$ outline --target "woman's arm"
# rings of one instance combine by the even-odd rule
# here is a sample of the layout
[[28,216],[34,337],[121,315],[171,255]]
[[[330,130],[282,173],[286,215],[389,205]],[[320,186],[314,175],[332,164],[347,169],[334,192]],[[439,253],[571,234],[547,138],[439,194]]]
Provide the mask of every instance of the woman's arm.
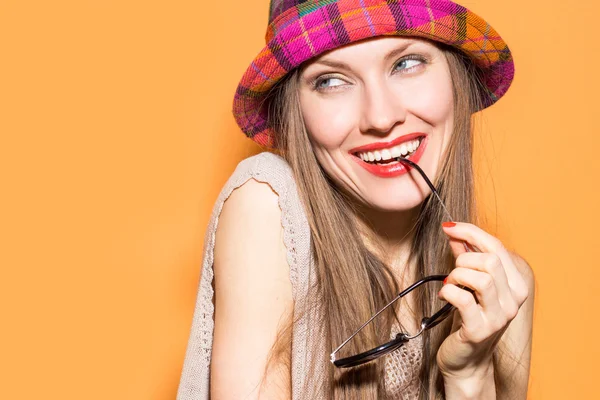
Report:
[[211,365],[211,397],[218,400],[239,399],[291,399],[290,352],[286,351],[274,360],[266,372],[268,357],[277,337],[284,326],[289,325],[293,311],[292,291],[281,223],[281,211],[278,204],[278,196],[268,184],[251,179],[234,191],[225,202],[219,218],[214,253],[215,291],[215,326]]
[[512,321],[501,339],[502,343],[501,349],[504,353],[500,355],[497,375],[501,382],[498,387],[497,398],[502,400],[517,399],[526,399],[529,379],[532,342],[532,332],[535,288],[535,281],[532,269],[524,259],[515,253],[509,252],[516,266],[527,283],[529,290],[528,298],[520,308],[518,314]]
[[[506,249],[499,240],[474,225],[466,223],[455,223],[444,227],[444,231],[450,236],[450,244],[456,259],[456,267],[449,275],[447,281],[439,295],[457,307],[452,333],[442,344],[437,356],[437,361],[444,378],[446,398],[501,399],[526,399],[529,370],[535,281],[531,268],[522,258]],[[500,358],[495,367],[492,362],[493,354],[500,342]],[[477,248],[477,252],[466,252],[463,241]],[[461,285],[473,289],[473,293],[463,290]]]
[[[445,384],[446,399],[464,398],[465,394],[471,395],[475,398],[509,400],[523,400],[527,398],[532,342],[532,333],[535,281],[532,269],[524,259],[515,253],[509,252],[515,265],[527,283],[529,290],[529,295],[519,310],[516,317],[512,320],[501,338],[501,352],[496,372],[490,362],[487,368],[482,368],[474,373],[470,380],[456,381],[447,378]],[[495,381],[494,372],[499,381]]]

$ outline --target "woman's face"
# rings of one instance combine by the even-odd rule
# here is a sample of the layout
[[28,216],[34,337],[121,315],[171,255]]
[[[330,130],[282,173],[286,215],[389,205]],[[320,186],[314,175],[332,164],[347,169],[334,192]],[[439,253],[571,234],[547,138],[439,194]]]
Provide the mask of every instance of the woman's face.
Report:
[[326,172],[334,181],[368,207],[388,211],[400,211],[412,209],[424,201],[430,190],[417,171],[392,159],[404,153],[420,166],[431,180],[435,178],[442,154],[446,147],[453,129],[453,99],[451,78],[447,61],[441,50],[428,41],[405,37],[380,37],[345,46],[322,55],[309,63],[301,72],[300,95],[301,108],[315,156]]

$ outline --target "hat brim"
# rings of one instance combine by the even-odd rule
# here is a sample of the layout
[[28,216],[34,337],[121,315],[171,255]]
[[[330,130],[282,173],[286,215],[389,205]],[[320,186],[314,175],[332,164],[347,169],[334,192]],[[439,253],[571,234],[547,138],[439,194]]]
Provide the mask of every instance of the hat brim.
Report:
[[233,111],[235,120],[245,134],[259,144],[269,147],[274,145],[272,128],[268,125],[266,111],[263,106],[269,89],[290,71],[312,58],[329,50],[372,37],[392,35],[421,37],[447,44],[465,53],[482,70],[484,89],[481,93],[483,109],[493,104],[506,93],[514,77],[514,64],[511,52],[505,42],[491,26],[479,16],[462,6],[447,0],[407,0],[395,2],[376,0],[339,0],[319,7],[312,6],[308,12],[299,7],[293,7],[282,14],[269,26],[272,37],[250,65],[243,76],[234,96]]

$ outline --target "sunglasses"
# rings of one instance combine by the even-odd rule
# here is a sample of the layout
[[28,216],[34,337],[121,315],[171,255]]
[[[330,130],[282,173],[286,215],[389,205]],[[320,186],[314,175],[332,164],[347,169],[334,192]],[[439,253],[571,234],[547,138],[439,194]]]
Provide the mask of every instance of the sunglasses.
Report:
[[[419,336],[425,331],[437,325],[449,316],[455,308],[452,304],[447,303],[432,315],[421,320],[420,328],[417,333],[411,334],[402,332],[397,334],[393,339],[381,345],[355,355],[337,359],[336,355],[347,343],[380,314],[397,301],[416,289],[431,282],[443,281],[448,275],[430,275],[414,283],[402,291],[391,301],[375,314],[334,350],[331,354],[331,361],[337,368],[346,368],[360,365],[376,359],[393,351],[403,346],[406,342]],[[453,221],[450,215],[434,186],[421,168],[415,163],[405,158],[397,157],[397,161],[409,164],[419,172],[441,204],[450,221]],[[475,249],[467,243],[463,242],[466,251],[475,251]],[[458,286],[472,293],[472,289],[460,285]]]

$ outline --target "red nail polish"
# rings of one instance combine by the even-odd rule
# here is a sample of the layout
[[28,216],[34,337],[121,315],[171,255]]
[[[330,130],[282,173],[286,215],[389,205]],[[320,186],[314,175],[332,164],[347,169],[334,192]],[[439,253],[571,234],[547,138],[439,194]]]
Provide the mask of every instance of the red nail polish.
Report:
[[457,224],[456,223],[448,221],[447,222],[443,222],[442,225],[444,227],[451,228],[449,227],[453,227]]
[[448,277],[446,277],[443,281],[443,285],[445,285],[447,283]]

